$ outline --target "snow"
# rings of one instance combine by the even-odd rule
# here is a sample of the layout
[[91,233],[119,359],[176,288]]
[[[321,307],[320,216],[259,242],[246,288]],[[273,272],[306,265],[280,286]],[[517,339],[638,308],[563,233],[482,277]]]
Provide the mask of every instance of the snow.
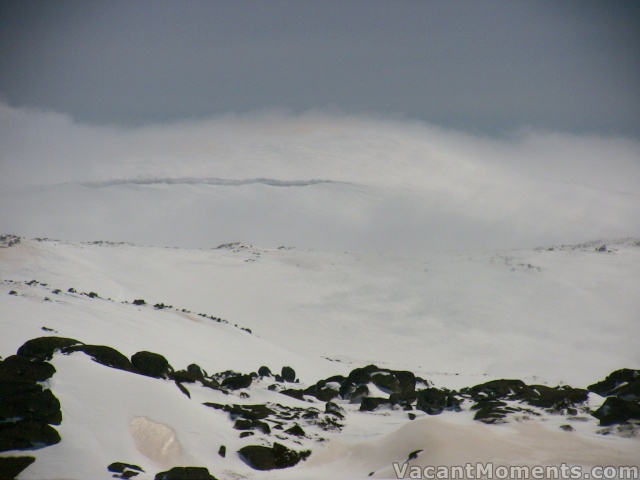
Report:
[[[529,383],[583,387],[600,380],[617,368],[639,368],[640,356],[631,339],[639,337],[640,243],[634,239],[607,243],[609,253],[595,251],[601,243],[534,250],[439,252],[411,256],[260,248],[240,244],[218,249],[184,249],[23,239],[19,244],[0,250],[0,305],[2,328],[0,355],[6,357],[31,338],[54,334],[92,344],[112,346],[128,357],[143,349],[164,355],[177,370],[195,362],[209,373],[231,370],[249,374],[264,364],[277,374],[284,365],[294,368],[303,388],[319,380],[373,363],[383,368],[409,370],[441,387],[460,388],[499,378],[520,378]],[[144,467],[143,480],[175,465],[202,465],[218,478],[367,478],[395,478],[392,462],[404,462],[411,451],[424,450],[410,465],[449,465],[493,461],[501,465],[638,465],[639,439],[599,435],[594,417],[572,423],[572,433],[558,429],[565,418],[551,415],[499,425],[486,425],[473,421],[473,411],[446,412],[434,418],[416,410],[417,418],[411,422],[404,411],[385,407],[366,413],[345,401],[336,400],[347,413],[342,432],[322,430],[311,424],[302,424],[307,438],[275,437],[294,450],[312,449],[310,458],[292,469],[257,473],[234,453],[246,444],[268,444],[274,439],[260,434],[241,439],[228,414],[202,404],[265,404],[324,410],[324,403],[308,396],[303,402],[267,389],[274,382],[257,378],[250,388],[227,395],[197,384],[185,383],[190,399],[172,383],[102,366],[80,352],[56,355],[52,361],[57,371],[48,384],[62,404],[61,444],[34,451],[38,460],[18,478],[111,479],[105,467],[116,460]],[[374,396],[389,397],[372,383],[367,385]],[[222,444],[228,449],[224,460],[217,452]],[[604,399],[591,395],[592,409]],[[146,299],[147,305],[132,305],[134,299]],[[155,309],[156,302],[172,307]]]

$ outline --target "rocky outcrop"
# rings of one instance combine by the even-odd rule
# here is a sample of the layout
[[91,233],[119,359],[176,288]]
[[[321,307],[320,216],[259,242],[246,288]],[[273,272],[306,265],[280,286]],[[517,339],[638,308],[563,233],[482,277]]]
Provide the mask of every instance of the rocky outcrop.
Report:
[[241,448],[239,451],[240,458],[252,468],[256,470],[267,470],[282,469],[292,467],[296,465],[302,460],[306,459],[310,455],[311,451],[306,451],[296,452],[279,443],[275,443],[272,447],[257,445],[252,445]]
[[[61,439],[59,433],[50,425],[59,425],[63,419],[59,401],[49,389],[45,389],[40,383],[52,377],[56,371],[52,365],[42,359],[47,357],[40,350],[35,349],[30,356],[13,355],[0,362],[0,452],[16,450],[34,450],[59,443]],[[14,460],[16,466],[22,465],[28,460]],[[24,464],[23,469],[31,463]],[[23,353],[27,350],[21,347]]]
[[134,354],[131,358],[131,363],[136,370],[143,375],[155,378],[168,378],[169,373],[173,370],[166,358],[159,354],[146,351],[142,351]]
[[9,457],[0,457],[0,480],[12,480],[18,476],[23,471],[36,460],[35,457],[29,456],[11,456]]
[[603,426],[626,423],[633,420],[640,420],[640,370],[629,369],[625,368],[613,372],[602,381],[589,386],[588,390],[607,398],[601,407],[591,414],[600,420],[600,425]]
[[142,468],[136,465],[129,464],[121,462],[114,462],[107,467],[107,471],[115,473],[111,476],[115,478],[128,479],[134,477],[145,471]]
[[218,480],[210,474],[207,468],[201,467],[175,467],[167,471],[156,474],[153,480]]

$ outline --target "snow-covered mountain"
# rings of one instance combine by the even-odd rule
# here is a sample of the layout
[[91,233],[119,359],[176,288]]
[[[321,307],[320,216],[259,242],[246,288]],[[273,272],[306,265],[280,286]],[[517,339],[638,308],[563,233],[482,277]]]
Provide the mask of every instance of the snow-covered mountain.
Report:
[[36,460],[18,475],[20,479],[207,478],[203,470],[172,470],[176,467],[205,467],[214,478],[414,478],[416,467],[447,467],[490,462],[496,466],[576,466],[588,473],[593,466],[640,466],[640,446],[636,433],[640,356],[634,339],[640,338],[640,240],[632,239],[521,250],[372,254],[228,244],[216,248],[180,249],[97,242],[85,243],[3,236],[0,251],[1,381],[0,458],[32,456]]

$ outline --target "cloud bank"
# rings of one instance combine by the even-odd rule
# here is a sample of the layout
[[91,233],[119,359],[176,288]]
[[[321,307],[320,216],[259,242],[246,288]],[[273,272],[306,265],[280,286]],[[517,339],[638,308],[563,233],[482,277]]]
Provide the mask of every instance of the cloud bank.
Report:
[[579,136],[520,130],[502,138],[480,137],[419,122],[371,116],[353,116],[332,112],[310,112],[300,115],[271,111],[133,128],[85,125],[59,113],[14,108],[0,103],[0,141],[2,174],[0,178],[0,224],[4,233],[78,240],[113,240],[169,246],[208,247],[234,240],[268,246],[290,245],[326,249],[415,251],[429,249],[514,248],[640,235],[640,143],[620,137]]

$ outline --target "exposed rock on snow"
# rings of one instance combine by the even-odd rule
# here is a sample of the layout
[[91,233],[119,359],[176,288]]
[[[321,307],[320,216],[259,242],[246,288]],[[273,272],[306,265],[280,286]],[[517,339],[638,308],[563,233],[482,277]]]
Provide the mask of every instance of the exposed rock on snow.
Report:
[[268,470],[288,468],[296,465],[310,455],[311,451],[306,451],[296,452],[279,443],[274,443],[273,447],[269,447],[258,445],[251,445],[244,447],[239,450],[239,454],[244,461],[253,468],[257,470]]

